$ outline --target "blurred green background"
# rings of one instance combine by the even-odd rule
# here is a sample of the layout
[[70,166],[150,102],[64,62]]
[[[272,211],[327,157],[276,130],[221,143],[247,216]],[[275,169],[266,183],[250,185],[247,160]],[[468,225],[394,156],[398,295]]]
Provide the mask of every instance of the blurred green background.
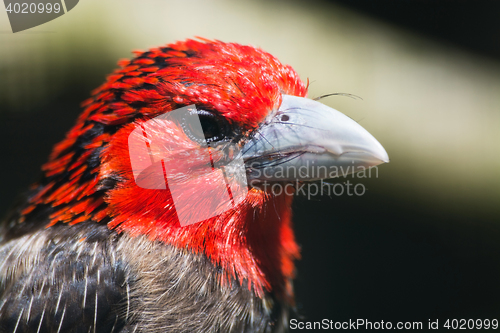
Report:
[[368,190],[363,197],[299,198],[294,203],[295,223],[303,257],[298,264],[296,287],[299,310],[306,320],[334,319],[338,321],[361,318],[376,321],[422,321],[452,318],[500,318],[500,42],[500,10],[494,2],[474,1],[239,1],[82,0],[72,11],[55,20],[35,28],[14,34],[10,30],[6,12],[0,9],[0,163],[2,179],[0,189],[0,212],[5,213],[16,197],[35,180],[54,143],[61,140],[80,112],[79,104],[114,69],[119,58],[129,58],[131,50],[148,48],[195,36],[259,46],[293,67],[304,80],[310,79],[309,97],[338,92],[359,95],[363,101],[338,96],[326,98],[322,102],[343,112],[356,120],[378,139],[388,152],[392,162],[379,167],[379,177],[363,181]]

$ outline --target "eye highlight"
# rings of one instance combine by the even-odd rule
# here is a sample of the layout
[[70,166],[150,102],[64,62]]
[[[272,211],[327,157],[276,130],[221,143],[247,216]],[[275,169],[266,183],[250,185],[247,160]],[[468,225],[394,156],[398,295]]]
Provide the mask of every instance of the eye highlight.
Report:
[[181,121],[181,125],[186,135],[194,141],[201,143],[205,142],[209,143],[226,140],[230,133],[230,127],[226,120],[215,115],[211,112],[203,110],[193,110],[191,114],[197,115],[201,125],[202,132],[200,132],[199,126],[193,126],[192,122],[186,121]]

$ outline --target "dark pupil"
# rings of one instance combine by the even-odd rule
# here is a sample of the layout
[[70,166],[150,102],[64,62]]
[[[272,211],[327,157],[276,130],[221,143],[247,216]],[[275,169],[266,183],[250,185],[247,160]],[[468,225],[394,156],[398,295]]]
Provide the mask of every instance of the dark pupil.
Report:
[[221,131],[219,125],[215,119],[211,117],[205,116],[200,116],[199,119],[200,119],[201,127],[202,127],[205,139],[208,140],[218,137],[221,135]]

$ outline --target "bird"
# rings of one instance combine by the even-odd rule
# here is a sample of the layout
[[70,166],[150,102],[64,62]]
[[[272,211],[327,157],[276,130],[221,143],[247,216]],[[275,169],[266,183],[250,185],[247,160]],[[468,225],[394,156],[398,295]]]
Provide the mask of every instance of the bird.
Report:
[[[358,123],[339,111],[307,97],[308,86],[291,66],[282,64],[277,58],[257,47],[196,37],[134,53],[134,58],[119,60],[117,69],[81,105],[81,113],[62,141],[56,144],[42,170],[41,177],[16,204],[0,225],[0,332],[286,332],[295,308],[293,281],[296,274],[295,261],[300,259],[300,248],[294,236],[291,205],[297,184],[311,183],[328,176],[311,173],[315,167],[372,167],[388,161],[388,155],[380,143]],[[263,187],[266,183],[285,186],[281,194],[275,192],[276,187]],[[292,174],[282,172],[301,168],[302,172]]]

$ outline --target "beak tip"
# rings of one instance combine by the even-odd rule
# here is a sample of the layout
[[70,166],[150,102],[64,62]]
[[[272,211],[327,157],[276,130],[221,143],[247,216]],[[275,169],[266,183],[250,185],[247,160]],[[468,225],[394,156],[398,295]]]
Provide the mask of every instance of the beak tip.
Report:
[[373,163],[372,167],[373,166],[382,164],[389,163],[390,159],[386,151],[382,145],[370,134],[366,132],[369,136],[370,140],[364,144],[365,155],[368,163]]
[[382,156],[381,161],[384,163],[389,163],[390,161],[389,157],[387,153],[386,151],[385,153],[385,149],[384,152],[385,154]]
[[390,161],[388,154],[384,147],[374,138],[372,137],[375,142],[376,142],[375,146],[371,150],[374,157],[378,159],[381,163],[378,164],[386,163],[389,163]]
[[379,164],[388,163],[390,162],[390,160],[388,156],[387,151],[386,153],[384,149],[384,154],[376,157],[382,162]]

